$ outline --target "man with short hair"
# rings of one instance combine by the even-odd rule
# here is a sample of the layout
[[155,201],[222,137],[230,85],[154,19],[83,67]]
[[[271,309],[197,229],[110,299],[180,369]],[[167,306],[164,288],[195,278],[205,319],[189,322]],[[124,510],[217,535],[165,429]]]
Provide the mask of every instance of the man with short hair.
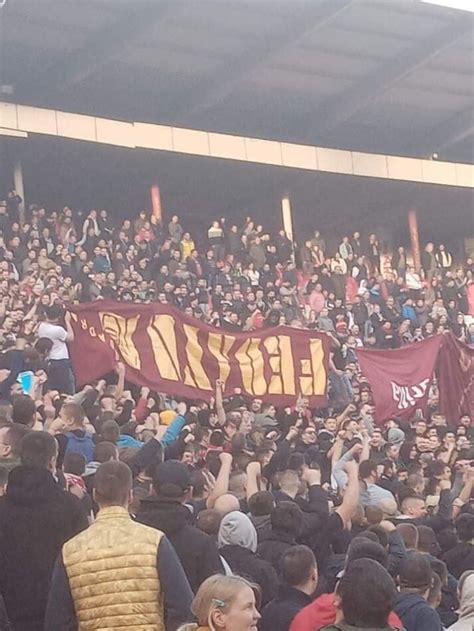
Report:
[[99,512],[96,520],[89,528],[66,543],[55,565],[46,615],[45,628],[51,631],[80,628],[108,629],[113,628],[132,628],[136,631],[161,631],[165,628],[172,631],[189,619],[192,593],[182,567],[173,548],[161,531],[133,522],[127,509],[132,496],[132,475],[128,465],[112,460],[100,466],[95,477],[94,499],[99,504]]
[[370,438],[370,460],[377,464],[385,459],[385,451],[384,449],[385,443],[382,430],[379,428],[374,428],[374,429]]
[[15,631],[43,631],[49,585],[55,560],[64,542],[88,526],[87,517],[78,498],[61,488],[55,479],[57,452],[57,442],[48,432],[28,432],[21,442],[21,465],[11,470],[5,496],[0,498],[0,592],[3,596],[8,614]]
[[455,525],[459,541],[459,543],[445,553],[442,557],[446,564],[451,574],[459,580],[463,572],[474,569],[474,515],[469,513],[462,513],[456,520]]
[[442,631],[443,627],[437,611],[430,607],[427,600],[432,583],[432,576],[433,572],[429,560],[425,555],[415,552],[411,552],[400,562],[399,577],[400,594],[398,594],[394,608],[395,612],[399,615],[407,631]]
[[401,503],[401,508],[402,514],[393,519],[395,524],[410,522],[417,526],[422,525],[431,527],[436,533],[451,525],[452,503],[450,492],[451,484],[449,480],[442,480],[439,482],[441,489],[437,515],[427,516],[426,502],[423,496],[415,495],[411,495],[404,497]]
[[31,431],[27,426],[17,423],[5,423],[0,428],[0,465],[5,468],[8,472],[21,464],[20,459],[20,448],[23,437]]
[[91,434],[86,430],[85,423],[86,419],[83,408],[76,403],[67,403],[62,406],[60,413],[60,417],[64,425],[64,429],[62,433],[56,435],[59,445],[60,456],[59,460],[61,464],[66,453],[76,453],[83,456],[87,464],[93,460],[93,456],[95,444]]
[[271,427],[277,427],[278,423],[276,419],[276,409],[274,405],[268,402],[262,404],[261,408],[260,413],[256,414],[254,420],[255,426],[264,428]]
[[271,530],[271,513],[275,505],[274,497],[270,491],[257,491],[251,495],[248,499],[249,517],[257,531],[258,543],[266,540],[270,536]]
[[[315,631],[333,623],[338,619],[338,613],[335,604],[335,594],[331,593],[324,593],[300,611],[295,617],[290,627],[290,631]],[[389,558],[388,553],[380,544],[369,540],[364,537],[356,537],[352,541],[348,549],[346,557],[344,572],[348,571],[354,563],[361,559],[374,561],[385,569],[387,567]],[[392,611],[389,616],[389,623],[396,630],[404,628],[397,615]]]
[[385,500],[394,500],[393,494],[389,491],[376,484],[379,478],[377,470],[377,463],[371,460],[366,460],[361,462],[359,468],[359,475],[365,487],[362,491],[360,496],[361,502],[364,507],[371,506],[379,506]]
[[342,502],[333,513],[329,514],[327,493],[321,486],[321,471],[317,469],[306,469],[301,478],[308,484],[308,499],[306,500],[298,496],[300,481],[298,475],[295,471],[288,470],[283,473],[280,479],[280,491],[273,491],[277,503],[284,501],[292,501],[298,504],[303,512],[303,531],[299,540],[308,545],[314,552],[320,569],[324,571],[331,552],[330,542],[331,538],[342,532],[354,514],[359,503],[359,491],[358,466],[355,461],[345,463],[344,468],[348,478],[348,483]]
[[277,596],[265,606],[262,612],[261,631],[288,631],[292,620],[301,609],[310,603],[317,584],[318,576],[316,560],[311,549],[303,545],[296,545],[289,548],[281,557],[280,568],[282,583],[279,588]]
[[325,627],[325,631],[342,631],[346,629],[353,631],[362,631],[370,628],[373,631],[388,631],[390,612],[396,597],[396,589],[393,580],[385,568],[372,559],[363,558],[356,561],[348,568],[337,587],[335,597],[335,605],[338,612],[338,619],[343,618],[344,624],[336,624]]
[[192,497],[191,477],[188,468],[181,462],[174,460],[168,460],[157,466],[153,474],[153,494],[141,501],[136,517],[138,522],[162,530],[174,547],[193,591],[196,592],[203,581],[211,575],[222,572],[222,566],[216,544],[210,537],[193,526],[191,509],[183,504]]
[[280,565],[282,557],[287,550],[296,545],[297,538],[302,534],[304,516],[301,509],[296,503],[289,501],[284,501],[277,504],[272,510],[270,519],[271,521],[271,532],[268,538],[258,545],[257,552],[260,557],[272,564],[278,574],[280,571]]
[[106,441],[102,441],[95,446],[92,461],[87,464],[83,477],[88,492],[92,495],[94,483],[95,475],[101,464],[102,464],[111,460],[119,460],[119,451],[117,446],[113,443]]
[[37,410],[34,400],[29,396],[25,394],[20,394],[14,397],[13,404],[12,419],[14,423],[23,425],[31,429],[35,426]]

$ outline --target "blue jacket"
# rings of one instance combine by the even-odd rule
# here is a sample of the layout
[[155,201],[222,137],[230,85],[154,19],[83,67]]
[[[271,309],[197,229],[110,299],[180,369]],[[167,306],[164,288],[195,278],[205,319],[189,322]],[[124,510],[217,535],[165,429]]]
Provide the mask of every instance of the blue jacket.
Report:
[[65,453],[76,453],[84,456],[86,463],[87,464],[93,460],[93,454],[95,446],[95,443],[92,437],[88,432],[78,430],[65,433],[68,438]]
[[164,446],[168,446],[177,439],[182,429],[186,425],[186,421],[185,416],[177,415],[168,427],[161,441]]
[[118,448],[128,448],[130,447],[135,448],[139,448],[143,447],[143,443],[140,441],[127,434],[121,434],[118,439],[117,444]]
[[398,615],[407,631],[442,631],[443,627],[441,621],[437,612],[429,606],[427,602],[419,595],[415,593],[398,593],[394,608],[394,612]]
[[409,319],[412,324],[414,325],[417,321],[417,317],[416,312],[413,306],[409,305],[405,305],[402,307],[401,314],[403,319]]

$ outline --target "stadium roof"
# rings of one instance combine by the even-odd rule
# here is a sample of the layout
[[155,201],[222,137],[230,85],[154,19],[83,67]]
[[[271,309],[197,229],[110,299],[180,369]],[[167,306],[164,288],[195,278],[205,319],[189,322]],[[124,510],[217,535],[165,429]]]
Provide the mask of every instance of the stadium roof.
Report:
[[81,0],[9,0],[0,12],[0,79],[4,101],[11,85],[15,102],[123,119],[145,121],[326,146],[392,154],[426,156],[437,151],[441,159],[473,163],[474,131],[473,108],[474,95],[473,14],[411,0],[222,0],[199,2],[195,0]]

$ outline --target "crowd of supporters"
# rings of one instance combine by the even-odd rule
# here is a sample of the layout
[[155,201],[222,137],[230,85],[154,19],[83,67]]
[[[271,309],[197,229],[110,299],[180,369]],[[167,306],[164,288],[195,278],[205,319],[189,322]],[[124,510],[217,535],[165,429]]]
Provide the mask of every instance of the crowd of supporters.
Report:
[[[391,419],[382,426],[376,423],[370,385],[359,373],[357,347],[396,348],[448,330],[466,344],[474,344],[474,261],[471,255],[457,261],[444,245],[428,243],[423,249],[419,271],[403,247],[386,253],[375,234],[342,236],[336,251],[329,251],[320,231],[301,243],[292,243],[282,231],[273,236],[249,217],[239,225],[216,219],[204,239],[196,240],[175,214],[167,225],[156,222],[145,212],[116,224],[104,209],[82,216],[67,207],[59,212],[32,205],[20,222],[21,198],[12,190],[0,205],[0,631],[137,630],[292,631],[384,629],[472,631],[474,618],[474,426],[471,417],[447,418],[439,412],[436,385],[431,389],[426,418]],[[223,329],[248,331],[284,324],[326,332],[332,339],[328,407],[312,410],[304,396],[297,397],[292,407],[282,409],[238,392],[225,399],[218,381],[212,402],[175,400],[170,392],[158,392],[126,382],[124,365],[118,362],[115,373],[76,389],[67,345],[75,336],[64,307],[72,303],[95,300],[172,304],[190,316]],[[27,389],[17,376],[30,370],[34,375]]]

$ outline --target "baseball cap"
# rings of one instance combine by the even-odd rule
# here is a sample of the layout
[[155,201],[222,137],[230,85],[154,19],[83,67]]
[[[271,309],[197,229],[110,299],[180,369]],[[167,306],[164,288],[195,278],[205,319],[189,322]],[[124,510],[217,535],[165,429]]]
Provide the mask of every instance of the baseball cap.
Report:
[[163,497],[174,498],[181,498],[191,485],[191,478],[188,468],[184,464],[177,460],[167,460],[159,465],[156,469],[153,476],[153,485],[158,495]]

